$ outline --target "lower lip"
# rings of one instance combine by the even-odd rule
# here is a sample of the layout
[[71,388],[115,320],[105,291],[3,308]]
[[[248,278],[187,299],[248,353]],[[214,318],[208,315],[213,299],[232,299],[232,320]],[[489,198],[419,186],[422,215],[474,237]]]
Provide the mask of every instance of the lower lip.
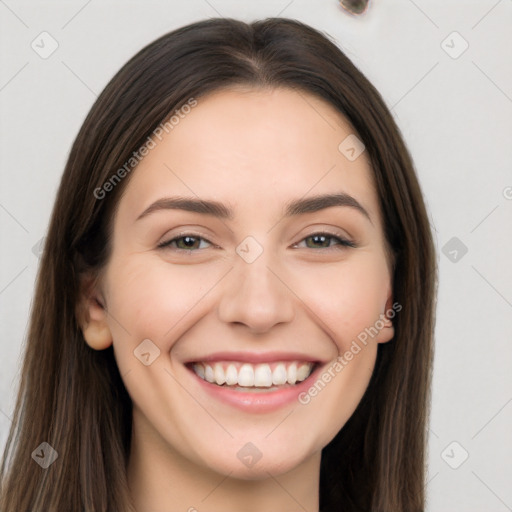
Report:
[[309,389],[324,365],[317,367],[310,375],[309,377],[300,383],[279,389],[264,391],[245,392],[210,383],[199,377],[191,368],[189,370],[205,391],[208,394],[218,400],[247,412],[261,413],[266,412],[271,412],[284,407],[294,402],[298,402],[298,396]]

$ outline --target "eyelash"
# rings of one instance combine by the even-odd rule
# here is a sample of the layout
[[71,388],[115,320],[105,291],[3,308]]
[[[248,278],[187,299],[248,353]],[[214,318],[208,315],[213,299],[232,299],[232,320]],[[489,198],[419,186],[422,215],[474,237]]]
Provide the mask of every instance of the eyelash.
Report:
[[[333,246],[322,248],[309,248],[315,250],[321,249],[328,250],[341,250],[345,248],[356,248],[357,244],[347,239],[328,232],[316,232],[303,238],[299,243],[300,243],[308,239],[321,236],[331,240],[334,240],[338,242]],[[210,241],[203,237],[192,233],[186,233],[164,242],[158,244],[158,248],[165,249],[170,248],[173,243],[186,238],[199,239],[213,245]],[[172,248],[175,250],[180,252],[181,251],[189,253],[197,251],[202,249],[192,249]],[[294,244],[295,248],[298,244]]]

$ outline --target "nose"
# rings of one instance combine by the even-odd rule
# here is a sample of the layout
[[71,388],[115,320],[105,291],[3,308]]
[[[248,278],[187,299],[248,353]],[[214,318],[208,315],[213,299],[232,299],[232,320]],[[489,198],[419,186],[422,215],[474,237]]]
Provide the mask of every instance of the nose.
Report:
[[239,257],[235,263],[235,268],[228,275],[229,283],[222,295],[218,309],[218,316],[221,321],[231,324],[245,325],[252,333],[257,334],[265,333],[274,326],[291,322],[294,316],[293,292],[286,286],[286,281],[267,259],[264,252],[255,262],[248,263]]

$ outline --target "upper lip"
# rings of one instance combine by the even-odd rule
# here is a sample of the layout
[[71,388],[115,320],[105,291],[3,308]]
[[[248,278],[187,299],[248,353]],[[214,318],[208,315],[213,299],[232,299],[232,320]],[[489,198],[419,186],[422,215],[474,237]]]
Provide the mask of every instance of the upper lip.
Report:
[[208,362],[212,363],[222,361],[233,361],[249,363],[253,364],[292,361],[302,361],[316,363],[322,363],[325,362],[316,357],[301,353],[285,352],[270,352],[260,353],[243,351],[245,352],[218,352],[188,360],[186,363]]

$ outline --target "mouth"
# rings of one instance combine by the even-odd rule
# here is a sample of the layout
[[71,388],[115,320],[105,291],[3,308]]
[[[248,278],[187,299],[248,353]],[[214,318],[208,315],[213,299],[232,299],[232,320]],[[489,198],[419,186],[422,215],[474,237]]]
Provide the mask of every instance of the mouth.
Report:
[[240,361],[225,361],[207,362],[201,361],[190,363],[189,367],[200,379],[216,386],[242,392],[268,392],[295,386],[306,380],[315,370],[317,363],[309,361],[276,361],[269,363],[254,364]]
[[203,396],[206,403],[210,406],[235,408],[249,414],[267,414],[298,404],[299,396],[307,391],[329,362],[313,358],[305,354],[275,351],[263,353],[238,351],[240,352],[219,352],[183,362],[192,380],[190,382],[192,392],[195,392],[197,397]]

